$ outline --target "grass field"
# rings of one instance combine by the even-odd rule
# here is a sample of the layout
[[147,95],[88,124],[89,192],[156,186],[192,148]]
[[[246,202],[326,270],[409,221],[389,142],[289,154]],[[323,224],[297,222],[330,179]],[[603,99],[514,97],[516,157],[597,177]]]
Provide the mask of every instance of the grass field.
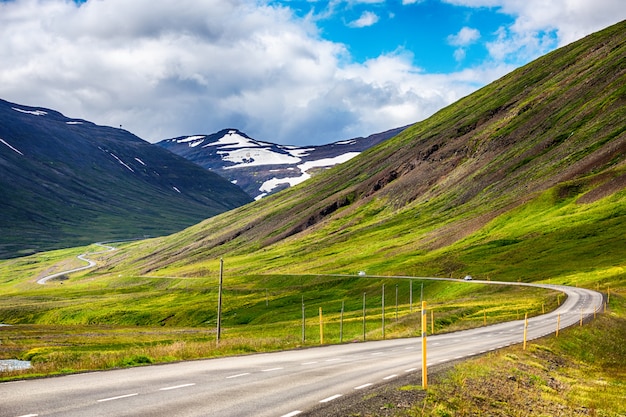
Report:
[[[6,293],[0,305],[0,315],[4,323],[13,325],[0,328],[0,358],[15,358],[32,361],[34,367],[28,371],[5,372],[4,378],[61,373],[237,354],[311,346],[320,344],[319,311],[321,307],[325,344],[419,335],[420,300],[423,294],[434,322],[429,325],[430,332],[438,333],[520,318],[526,313],[533,315],[555,308],[562,296],[556,292],[520,287],[491,286],[462,282],[439,282],[430,280],[310,275],[302,276],[280,275],[224,279],[221,338],[219,346],[216,342],[217,307],[217,283],[214,278],[82,277],[42,285],[32,284],[26,292]],[[383,330],[383,284],[385,288],[384,335]],[[365,334],[363,334],[363,309],[365,297]],[[304,302],[304,336],[302,331]]]

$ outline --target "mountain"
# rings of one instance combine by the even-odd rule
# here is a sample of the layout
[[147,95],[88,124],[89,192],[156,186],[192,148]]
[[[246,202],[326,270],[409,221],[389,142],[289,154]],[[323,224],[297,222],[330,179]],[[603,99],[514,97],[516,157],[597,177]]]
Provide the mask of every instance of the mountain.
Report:
[[309,178],[316,172],[349,160],[365,150],[396,135],[407,127],[402,127],[376,134],[322,145],[305,147],[281,145],[256,140],[236,129],[225,129],[209,135],[196,135],[164,140],[156,144],[162,147],[219,174],[244,189],[251,197],[258,199],[302,182]]
[[145,258],[141,249],[133,262],[130,247],[118,269],[154,274],[166,267],[169,274],[185,274],[203,267],[208,260],[227,256],[231,273],[354,273],[359,270],[381,274],[422,274],[452,276],[472,275],[512,280],[535,280],[561,276],[564,283],[581,271],[622,276],[626,248],[626,22],[622,22],[555,51],[511,73],[342,164],[318,174],[309,181],[236,210],[207,220],[180,233],[147,243],[157,250]]
[[134,238],[146,235],[161,235],[174,232],[207,218],[247,203],[251,200],[240,188],[190,162],[159,147],[150,144],[122,129],[100,126],[84,120],[68,118],[53,110],[24,106],[0,100],[0,256],[3,258],[56,248],[80,245],[103,240]]

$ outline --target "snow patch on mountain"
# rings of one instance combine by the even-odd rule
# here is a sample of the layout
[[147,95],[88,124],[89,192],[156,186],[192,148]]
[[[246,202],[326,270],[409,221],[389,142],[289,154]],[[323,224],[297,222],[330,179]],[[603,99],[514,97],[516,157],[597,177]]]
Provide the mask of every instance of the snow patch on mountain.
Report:
[[236,130],[230,130],[220,138],[206,143],[207,135],[197,135],[174,140],[179,144],[186,143],[192,148],[202,145],[202,148],[214,148],[223,161],[230,163],[235,165],[226,166],[225,169],[230,169],[255,166],[270,165],[287,165],[299,163],[302,157],[307,155],[314,148],[302,148],[291,146],[283,146],[251,139],[241,134]]
[[216,152],[220,155],[224,155],[221,157],[225,161],[236,163],[237,165],[225,167],[225,169],[234,169],[238,168],[265,165],[294,164],[301,161],[301,158],[293,156],[289,154],[282,154],[266,148],[241,148],[232,150],[220,151]]
[[4,140],[0,138],[0,142],[2,143],[8,147],[15,152],[23,156],[24,154],[20,151],[14,147]]
[[255,147],[259,147],[260,143],[247,138],[239,134],[237,131],[231,130],[226,134],[216,141],[207,144],[202,147],[215,146],[224,146],[232,148]]
[[355,157],[361,153],[359,152],[350,152],[331,158],[325,158],[317,160],[308,161],[296,166],[302,173],[302,175],[295,177],[279,178],[275,177],[264,182],[259,189],[262,193],[255,197],[255,201],[264,197],[270,193],[277,187],[283,185],[293,186],[302,183],[312,176],[307,172],[314,168],[322,168],[334,166],[334,165],[345,162]]
[[38,110],[32,111],[21,109],[20,108],[12,107],[13,110],[23,113],[28,114],[39,116],[47,115],[48,113],[42,110]]
[[313,168],[320,167],[328,167],[345,162],[355,157],[361,153],[359,152],[347,152],[349,153],[342,154],[335,157],[309,161],[297,166],[301,171],[305,172]]
[[184,143],[196,141],[202,139],[203,139],[207,136],[201,135],[203,136],[191,136],[177,141],[177,143]]
[[290,154],[296,157],[304,157],[308,156],[311,152],[315,150],[315,148],[301,148],[293,146],[287,146],[285,147],[284,147]]

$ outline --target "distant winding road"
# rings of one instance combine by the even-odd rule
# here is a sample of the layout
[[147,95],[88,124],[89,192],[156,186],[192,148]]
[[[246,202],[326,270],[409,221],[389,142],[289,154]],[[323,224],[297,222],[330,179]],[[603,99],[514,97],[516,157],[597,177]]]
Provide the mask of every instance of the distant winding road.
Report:
[[[0,417],[62,416],[66,417],[91,416],[166,416],[170,417],[211,416],[230,417],[241,416],[292,417],[355,392],[365,393],[382,383],[408,374],[421,372],[421,338],[398,339],[327,346],[289,351],[115,370],[0,384]],[[519,320],[470,330],[427,337],[428,366],[453,361],[520,343],[523,339],[524,321]],[[521,284],[557,290],[567,294],[567,299],[557,310],[528,320],[528,340],[555,333],[558,318],[562,329],[590,316],[603,304],[602,294],[589,290],[564,286]],[[520,284],[480,281],[471,281],[466,284],[516,285]]]
[[63,275],[80,271],[88,269],[94,267],[97,263],[85,257],[89,255],[94,255],[104,253],[115,250],[116,248],[112,246],[107,245],[103,242],[94,244],[106,248],[103,251],[86,253],[77,256],[78,259],[88,263],[88,265],[81,267],[52,274],[44,277],[37,280],[37,283],[43,285],[49,280],[56,278]]

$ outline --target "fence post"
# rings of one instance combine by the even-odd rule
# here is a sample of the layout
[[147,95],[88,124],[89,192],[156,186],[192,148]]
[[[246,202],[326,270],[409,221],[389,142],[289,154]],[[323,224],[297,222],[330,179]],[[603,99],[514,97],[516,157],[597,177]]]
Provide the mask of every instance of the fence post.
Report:
[[364,292],[363,295],[363,341],[367,340],[366,339],[366,292]]
[[340,343],[342,343],[343,339],[343,325],[344,307],[344,301],[342,300],[341,314],[340,319]]
[[431,309],[431,334],[434,335],[434,309]]
[[221,336],[221,321],[222,301],[222,297],[223,275],[223,258],[220,258],[219,282],[218,293],[218,301],[217,322],[216,339],[216,343],[219,344]]
[[302,343],[305,343],[305,337],[306,339],[305,330],[305,306],[303,298],[303,295],[302,298]]
[[385,339],[385,284],[383,284],[382,287],[382,338]]
[[395,289],[395,318],[396,324],[398,321],[398,284],[396,284]]
[[582,327],[583,323],[583,310],[581,307],[580,314],[580,322],[579,326]]

